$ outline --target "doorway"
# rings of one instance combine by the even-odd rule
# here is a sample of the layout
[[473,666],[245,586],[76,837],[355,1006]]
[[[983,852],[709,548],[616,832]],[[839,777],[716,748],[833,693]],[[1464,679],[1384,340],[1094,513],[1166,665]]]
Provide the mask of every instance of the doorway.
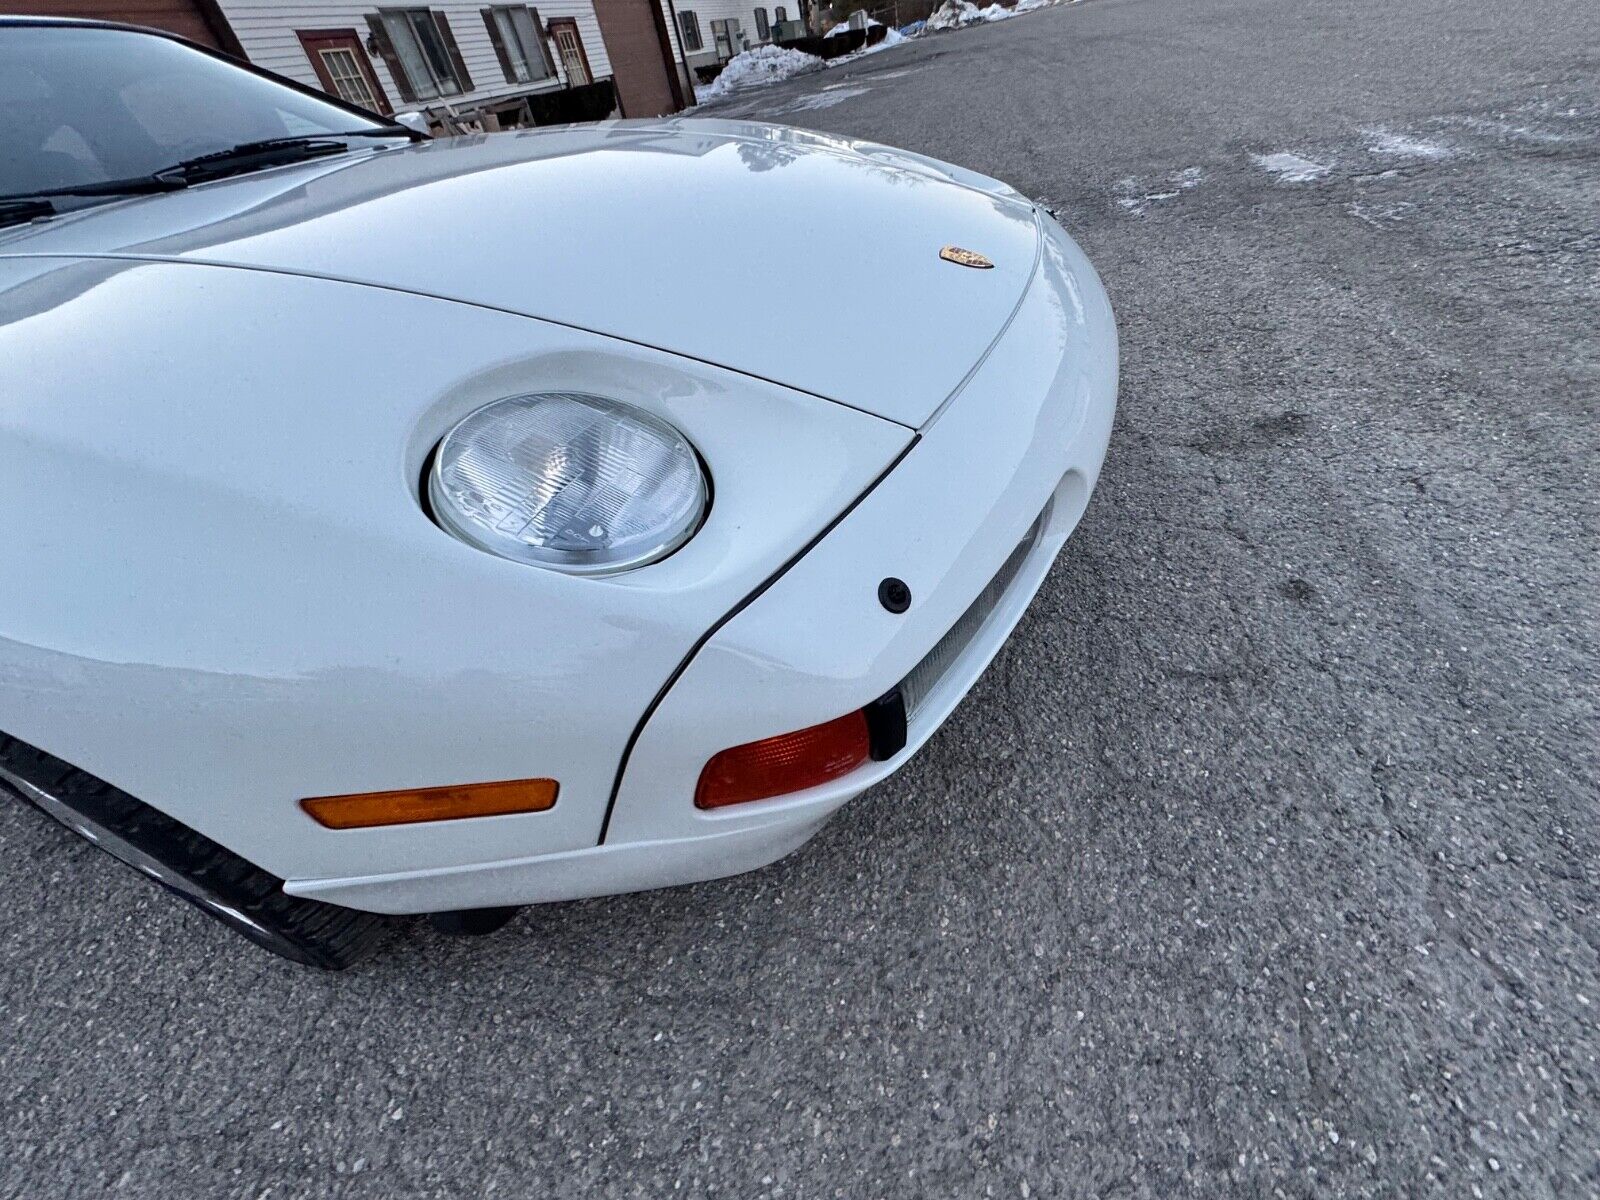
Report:
[[575,18],[559,18],[549,21],[549,30],[566,74],[569,87],[575,87],[590,84],[593,78]]

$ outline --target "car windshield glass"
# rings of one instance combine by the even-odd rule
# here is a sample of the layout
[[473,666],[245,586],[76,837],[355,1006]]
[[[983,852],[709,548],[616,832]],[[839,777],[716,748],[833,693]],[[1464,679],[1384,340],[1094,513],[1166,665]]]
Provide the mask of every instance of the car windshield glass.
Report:
[[88,27],[0,26],[0,199],[149,176],[181,162],[253,142],[380,129],[390,124],[376,117],[366,120],[349,110],[303,93],[167,37],[131,31]]

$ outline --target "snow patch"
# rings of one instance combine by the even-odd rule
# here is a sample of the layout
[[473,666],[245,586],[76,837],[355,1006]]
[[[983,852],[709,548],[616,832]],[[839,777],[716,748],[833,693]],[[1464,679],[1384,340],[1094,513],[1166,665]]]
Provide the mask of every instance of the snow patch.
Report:
[[1252,156],[1257,165],[1274,176],[1282,183],[1300,183],[1316,181],[1329,173],[1330,167],[1289,152],[1278,152],[1266,155],[1256,154]]
[[1153,191],[1145,191],[1145,184],[1135,177],[1126,177],[1117,182],[1117,202],[1126,211],[1135,216],[1143,216],[1150,206],[1178,198],[1183,193],[1199,185],[1203,178],[1202,168],[1189,167],[1166,179],[1167,186]]
[[841,85],[835,86],[813,95],[801,97],[777,110],[778,113],[788,113],[820,110],[830,108],[849,99],[865,94],[872,89],[865,87],[852,87]]
[[696,101],[701,104],[729,97],[737,92],[770,84],[823,69],[824,60],[792,48],[767,44],[744,51],[732,58],[712,83],[696,90]]
[[1362,131],[1368,142],[1368,150],[1374,154],[1435,160],[1451,157],[1452,152],[1449,148],[1439,143],[1379,129],[1367,129]]
[[1442,118],[1448,121],[1465,126],[1478,132],[1493,135],[1503,139],[1549,145],[1571,142],[1577,140],[1576,136],[1514,124],[1508,121],[1469,116]]
[[1392,223],[1403,220],[1417,209],[1414,203],[1405,201],[1388,204],[1379,204],[1354,201],[1346,206],[1346,210],[1353,216],[1371,226],[1381,229]]

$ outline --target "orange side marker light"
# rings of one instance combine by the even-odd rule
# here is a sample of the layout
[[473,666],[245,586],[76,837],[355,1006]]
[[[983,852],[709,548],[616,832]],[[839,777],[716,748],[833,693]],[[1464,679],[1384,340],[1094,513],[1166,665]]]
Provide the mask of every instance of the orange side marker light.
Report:
[[307,798],[300,802],[303,809],[324,827],[335,829],[351,829],[546,811],[555,805],[560,786],[556,780],[540,778],[523,780]]

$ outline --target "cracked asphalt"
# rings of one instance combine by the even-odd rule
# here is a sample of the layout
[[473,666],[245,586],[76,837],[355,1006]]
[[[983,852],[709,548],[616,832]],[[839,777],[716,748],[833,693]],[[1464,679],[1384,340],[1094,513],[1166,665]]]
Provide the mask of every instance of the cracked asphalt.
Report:
[[[533,910],[495,939],[463,943],[412,929],[369,967],[325,977],[262,957],[25,809],[0,807],[0,1196],[19,1197],[826,1197],[1600,1196],[1600,936],[1597,895],[1600,310],[1600,36],[1591,0],[1281,4],[1266,0],[1091,0],[909,45],[727,103],[706,115],[755,115],[904,146],[1002,177],[1057,212],[1100,268],[1120,318],[1124,385],[1110,459],[1088,514],[1016,636],[949,725],[903,774],[852,806],[803,852],[761,873],[699,887]],[[937,335],[941,314],[908,308],[869,331],[893,355]]]

